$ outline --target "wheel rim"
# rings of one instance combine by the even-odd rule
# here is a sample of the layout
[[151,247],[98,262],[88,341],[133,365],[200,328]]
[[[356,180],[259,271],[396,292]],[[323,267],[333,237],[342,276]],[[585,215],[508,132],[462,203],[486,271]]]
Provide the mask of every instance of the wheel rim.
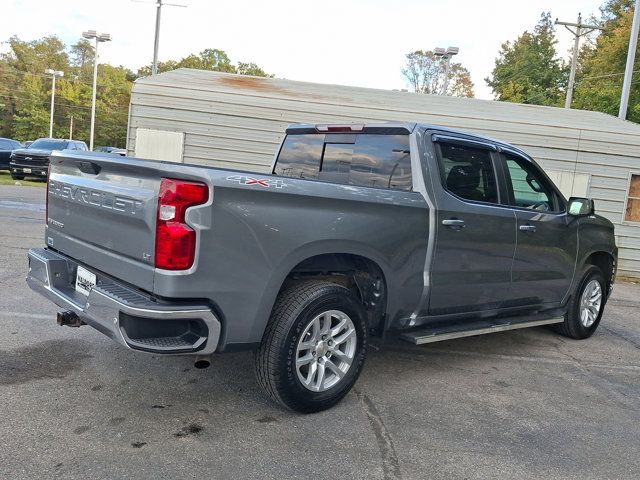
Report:
[[586,328],[591,327],[597,319],[602,305],[602,288],[600,284],[597,280],[591,280],[585,287],[581,296],[580,309],[580,318],[582,325]]
[[309,322],[303,331],[297,346],[296,355],[296,370],[298,378],[304,387],[314,392],[321,392],[331,389],[343,379],[351,366],[356,352],[357,338],[355,326],[351,318],[342,311],[332,310],[321,313]]

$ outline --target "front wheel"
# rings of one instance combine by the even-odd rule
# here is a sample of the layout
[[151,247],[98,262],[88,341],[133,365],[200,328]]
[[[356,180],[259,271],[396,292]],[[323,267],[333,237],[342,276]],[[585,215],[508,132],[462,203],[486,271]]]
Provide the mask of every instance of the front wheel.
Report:
[[17,175],[11,174],[12,181],[13,180],[24,180],[25,176],[23,175]]
[[281,292],[276,302],[261,344],[256,354],[256,370],[258,381],[272,399],[293,410],[305,413],[318,412],[332,407],[344,397],[356,382],[364,363],[367,345],[367,332],[364,309],[359,299],[345,287],[325,281],[309,281],[294,285]]
[[590,337],[596,330],[600,322],[604,309],[606,298],[606,285],[603,273],[600,269],[594,266],[588,266],[584,271],[580,282],[566,314],[564,322],[558,325],[558,331],[563,335],[575,339],[584,339]]

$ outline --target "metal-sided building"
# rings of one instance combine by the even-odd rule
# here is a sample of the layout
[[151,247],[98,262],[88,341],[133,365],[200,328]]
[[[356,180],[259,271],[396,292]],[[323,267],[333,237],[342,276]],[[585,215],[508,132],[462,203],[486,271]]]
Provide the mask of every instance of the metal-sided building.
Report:
[[322,123],[395,120],[429,123],[473,132],[496,138],[521,147],[539,162],[566,196],[589,196],[595,199],[597,212],[609,218],[616,226],[617,243],[620,248],[619,274],[640,277],[640,126],[602,113],[470,99],[252,77],[188,69],[180,69],[137,80],[133,87],[129,116],[127,147],[130,156],[216,166],[258,172],[267,172],[287,125],[295,122]]

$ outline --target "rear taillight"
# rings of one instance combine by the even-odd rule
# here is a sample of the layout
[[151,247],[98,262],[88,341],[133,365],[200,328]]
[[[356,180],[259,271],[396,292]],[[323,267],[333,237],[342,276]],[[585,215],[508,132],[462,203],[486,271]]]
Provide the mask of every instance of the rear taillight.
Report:
[[186,223],[185,218],[186,210],[190,207],[208,202],[209,193],[207,185],[204,183],[162,178],[159,194],[157,215],[156,232],[155,266],[160,269],[175,270],[183,270],[188,269],[193,265],[196,248],[196,235],[194,230]]

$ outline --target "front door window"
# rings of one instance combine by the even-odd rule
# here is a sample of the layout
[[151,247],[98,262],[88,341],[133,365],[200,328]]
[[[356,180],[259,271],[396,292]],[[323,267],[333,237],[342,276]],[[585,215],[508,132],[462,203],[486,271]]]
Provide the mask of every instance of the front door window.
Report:
[[512,202],[515,206],[528,209],[542,211],[559,211],[558,203],[552,188],[548,184],[546,180],[535,167],[524,160],[517,157],[506,155],[506,164],[510,181],[510,189],[513,195]]

